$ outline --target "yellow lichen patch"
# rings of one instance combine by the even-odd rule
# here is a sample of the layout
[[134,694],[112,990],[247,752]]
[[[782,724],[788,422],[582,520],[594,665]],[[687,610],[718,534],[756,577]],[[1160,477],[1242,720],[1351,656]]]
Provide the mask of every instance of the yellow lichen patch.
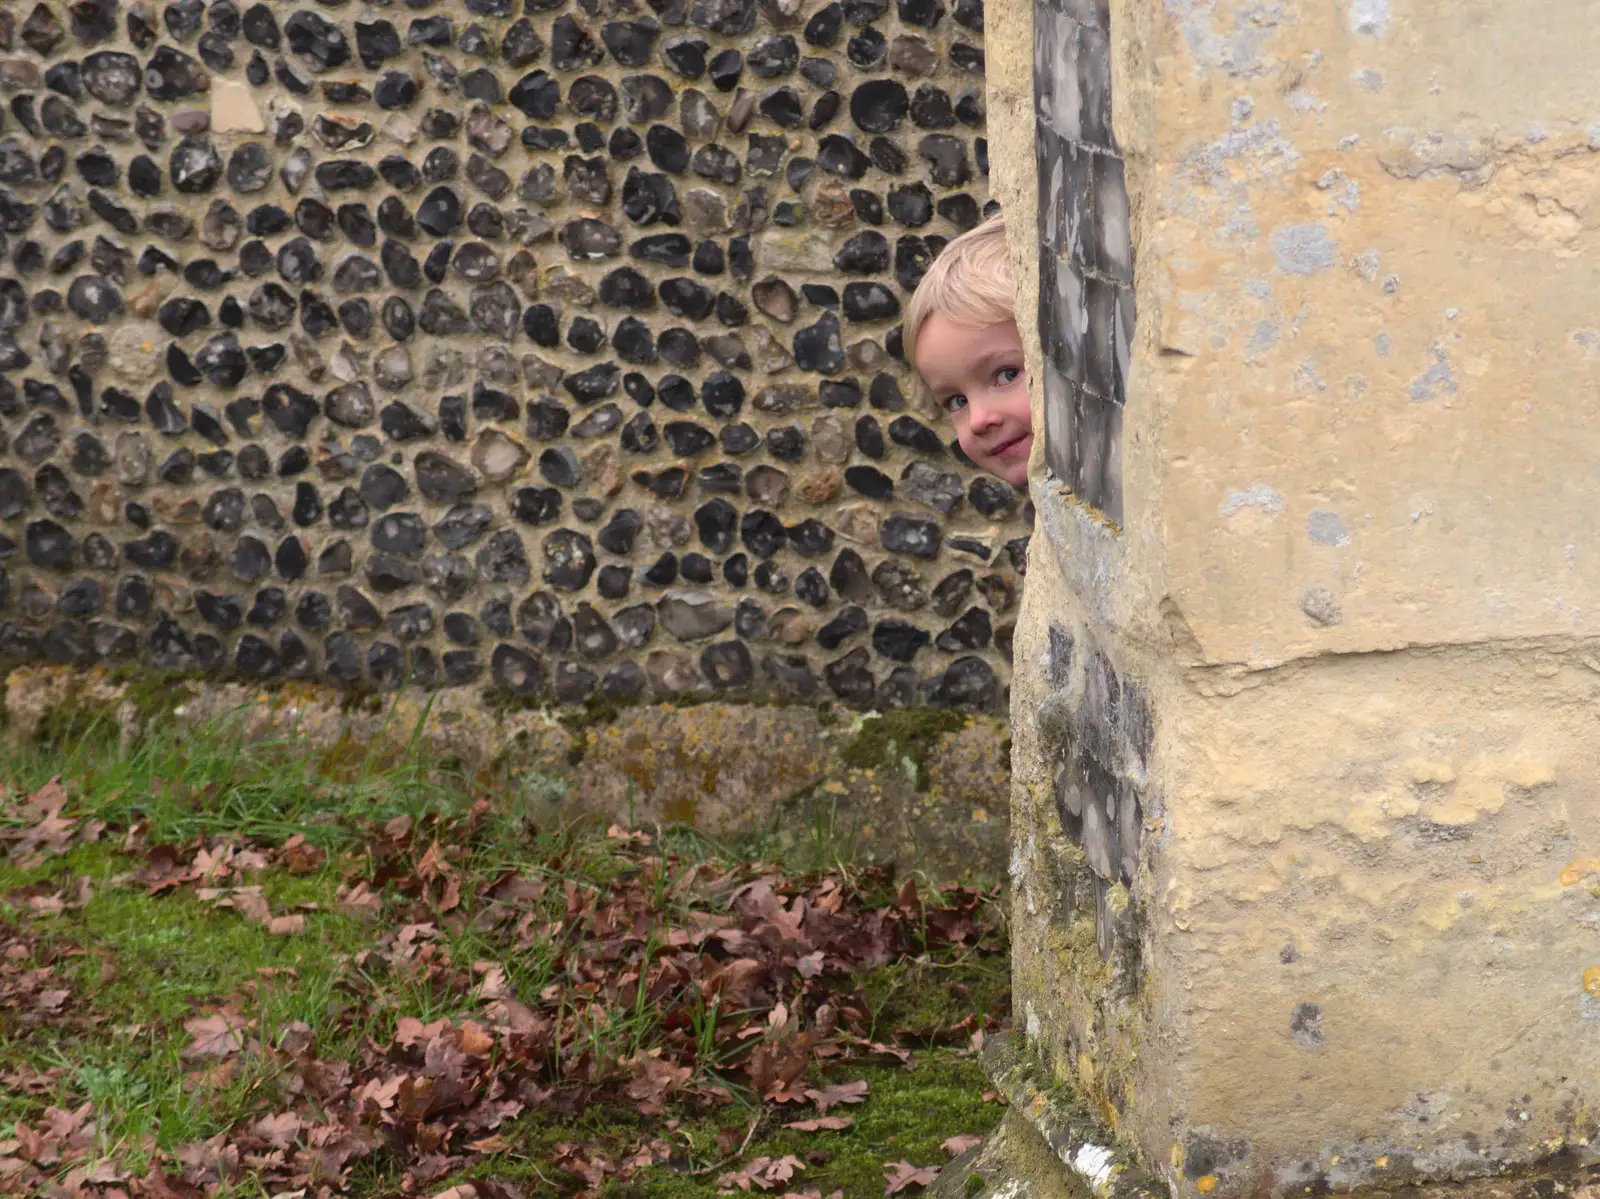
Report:
[[1582,981],[1584,991],[1592,997],[1600,998],[1600,966],[1591,966],[1583,972]]
[[1600,862],[1590,859],[1572,862],[1561,872],[1560,881],[1563,886],[1572,886],[1588,876],[1600,873]]
[[1450,763],[1444,761],[1421,759],[1414,759],[1406,764],[1404,769],[1412,786],[1422,787],[1448,785],[1456,780],[1456,774]]
[[1363,841],[1371,841],[1388,834],[1389,822],[1416,814],[1421,806],[1411,789],[1394,788],[1389,790],[1366,792],[1355,797],[1344,819],[1344,827],[1351,833]]
[[1197,1190],[1204,1194],[1209,1193],[1216,1188],[1218,1180],[1215,1175],[1206,1175],[1197,1180],[1196,1185]]
[[1475,823],[1481,816],[1498,812],[1506,803],[1506,786],[1502,780],[1492,777],[1477,776],[1462,779],[1445,801],[1429,809],[1425,814],[1431,821],[1442,825],[1459,826]]

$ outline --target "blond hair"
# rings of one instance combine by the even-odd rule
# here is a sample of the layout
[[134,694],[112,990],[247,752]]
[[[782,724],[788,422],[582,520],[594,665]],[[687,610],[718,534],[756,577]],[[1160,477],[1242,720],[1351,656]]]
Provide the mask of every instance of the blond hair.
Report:
[[902,342],[907,358],[914,361],[915,345],[923,324],[936,313],[962,326],[983,327],[1015,319],[1013,279],[1007,252],[1003,214],[998,212],[950,242],[924,275],[906,307],[902,325]]

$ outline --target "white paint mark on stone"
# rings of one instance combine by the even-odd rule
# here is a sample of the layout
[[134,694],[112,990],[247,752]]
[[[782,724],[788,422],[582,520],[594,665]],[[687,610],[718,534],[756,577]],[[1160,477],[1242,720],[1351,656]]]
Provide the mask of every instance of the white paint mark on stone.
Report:
[[1360,36],[1385,37],[1392,19],[1388,0],[1352,0],[1349,10],[1349,26],[1352,32]]
[[1325,227],[1319,224],[1282,226],[1273,233],[1273,243],[1279,269],[1287,273],[1308,277],[1334,265],[1335,249],[1333,239]]
[[1042,1035],[1042,1026],[1036,1011],[1031,1000],[1026,1003],[1026,1030],[1029,1040],[1038,1040]]
[[1309,513],[1307,519],[1307,534],[1314,543],[1327,546],[1340,547],[1350,544],[1350,538],[1341,518],[1336,512],[1326,509],[1316,509]]
[[1277,515],[1283,509],[1284,495],[1262,483],[1255,483],[1242,490],[1229,490],[1218,509],[1222,517],[1229,518],[1248,508],[1257,508],[1270,515]]
[[1114,1157],[1110,1149],[1087,1143],[1079,1148],[1068,1161],[1069,1165],[1089,1182],[1096,1191],[1101,1191],[1107,1186],[1114,1171]]

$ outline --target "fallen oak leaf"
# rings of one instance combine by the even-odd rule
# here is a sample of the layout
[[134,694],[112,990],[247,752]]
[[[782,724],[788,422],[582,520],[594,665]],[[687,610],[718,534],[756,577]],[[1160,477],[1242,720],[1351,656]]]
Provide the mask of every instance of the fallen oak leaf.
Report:
[[269,918],[266,922],[266,927],[269,934],[277,936],[295,935],[303,932],[306,926],[305,916],[297,913]]
[[61,813],[69,798],[58,777],[53,778],[20,806],[20,816],[35,823],[13,836],[15,843],[11,850],[11,856],[24,866],[32,866],[47,857],[67,852],[78,821],[76,817],[63,817]]
[[842,1104],[852,1104],[864,1102],[869,1092],[868,1084],[864,1079],[841,1084],[831,1085],[822,1090],[809,1090],[806,1096],[811,1099],[821,1114],[825,1115],[830,1107]]
[[485,1029],[473,1022],[467,1021],[460,1026],[460,1047],[463,1052],[475,1056],[485,1056],[493,1047],[495,1043],[494,1038]]
[[337,898],[336,909],[344,915],[363,920],[375,920],[381,915],[382,901],[381,895],[373,891],[364,880],[347,889],[341,888]]
[[823,1116],[786,1123],[783,1128],[804,1132],[827,1131],[838,1131],[850,1128],[853,1124],[853,1117],[843,1116]]
[[200,887],[193,892],[199,901],[221,909],[233,909],[253,923],[265,926],[271,918],[269,904],[264,896],[260,884],[235,888]]
[[191,1035],[191,1042],[182,1052],[182,1056],[189,1058],[213,1056],[222,1057],[238,1052],[245,1046],[241,1033],[254,1023],[235,1013],[223,1010],[208,1016],[192,1018],[184,1022],[184,1027]]
[[252,1130],[275,1148],[287,1149],[292,1146],[304,1126],[303,1118],[291,1111],[275,1115],[262,1117],[255,1122]]
[[741,1170],[727,1172],[718,1178],[718,1188],[728,1193],[735,1189],[748,1192],[753,1188],[762,1191],[775,1189],[779,1184],[788,1182],[792,1179],[796,1170],[805,1170],[805,1165],[791,1154],[777,1160],[765,1155],[748,1162]]
[[287,839],[279,849],[278,854],[286,869],[293,875],[303,875],[315,872],[326,861],[326,853],[318,847],[307,842],[303,834],[296,833]]
[[660,1059],[660,1048],[639,1056],[631,1063],[636,1073],[624,1088],[624,1094],[635,1103],[636,1108],[644,1115],[659,1115],[665,1110],[663,1101],[668,1094],[681,1088],[694,1073],[690,1067],[678,1066]]
[[981,1136],[970,1134],[959,1134],[946,1139],[941,1143],[940,1148],[952,1157],[956,1157],[981,1144],[983,1140]]
[[935,1166],[918,1168],[903,1160],[897,1162],[884,1164],[885,1176],[885,1195],[894,1195],[911,1186],[925,1187],[933,1183],[939,1176],[942,1168]]

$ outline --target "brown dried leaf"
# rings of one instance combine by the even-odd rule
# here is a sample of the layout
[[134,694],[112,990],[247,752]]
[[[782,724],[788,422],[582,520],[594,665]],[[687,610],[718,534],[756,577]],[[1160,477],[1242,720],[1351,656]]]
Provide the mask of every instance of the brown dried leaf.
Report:
[[304,1126],[304,1122],[300,1116],[293,1112],[284,1112],[276,1115],[262,1117],[252,1126],[252,1130],[273,1146],[286,1149],[292,1147]]
[[830,1107],[842,1104],[852,1104],[864,1102],[869,1092],[869,1085],[864,1079],[830,1086],[820,1090],[812,1090],[807,1092],[821,1114],[826,1114]]
[[341,887],[337,900],[337,910],[347,916],[366,921],[376,920],[380,916],[382,907],[382,896],[372,890],[364,880],[347,889]]
[[624,1093],[633,1101],[642,1115],[660,1115],[664,1110],[663,1101],[666,1096],[682,1087],[694,1073],[690,1067],[680,1066],[661,1060],[659,1048],[633,1061],[635,1075],[624,1088]]
[[822,1116],[783,1124],[784,1128],[805,1132],[826,1131],[840,1131],[853,1126],[853,1118],[846,1116]]
[[718,1187],[725,1191],[738,1190],[748,1192],[752,1189],[762,1191],[771,1190],[792,1179],[796,1171],[805,1170],[805,1165],[791,1154],[778,1159],[763,1155],[747,1163],[739,1170],[725,1173],[718,1178]]
[[237,1013],[224,1009],[207,1016],[192,1018],[184,1022],[184,1026],[191,1036],[190,1044],[182,1051],[182,1056],[192,1059],[211,1056],[224,1057],[240,1051],[245,1045],[243,1034],[252,1024]]
[[893,1195],[911,1186],[925,1187],[932,1184],[939,1176],[941,1168],[937,1166],[925,1167],[916,1167],[903,1160],[897,1162],[884,1164],[885,1178],[885,1195]]
[[981,1136],[970,1134],[958,1134],[947,1139],[941,1143],[940,1148],[952,1157],[956,1157],[981,1144],[983,1140]]
[[300,875],[310,874],[320,868],[326,859],[326,853],[318,847],[307,842],[302,834],[294,834],[279,848],[279,855],[285,867],[291,874]]

